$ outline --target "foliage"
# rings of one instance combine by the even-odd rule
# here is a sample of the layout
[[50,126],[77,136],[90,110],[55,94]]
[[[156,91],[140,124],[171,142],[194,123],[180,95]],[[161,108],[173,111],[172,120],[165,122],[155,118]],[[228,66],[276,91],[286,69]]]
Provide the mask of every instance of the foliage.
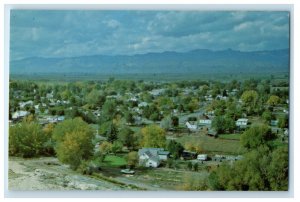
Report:
[[120,141],[117,141],[113,142],[111,149],[112,153],[115,154],[122,151],[123,145]]
[[121,128],[118,134],[118,138],[122,143],[125,146],[129,148],[132,148],[136,146],[137,142],[137,137],[134,135],[134,131],[129,127],[125,126]]
[[287,148],[279,148],[273,151],[269,150],[267,147],[261,146],[260,147],[247,153],[243,159],[235,163],[231,166],[227,164],[222,165],[214,172],[210,174],[209,179],[209,183],[210,189],[215,190],[241,190],[248,191],[246,190],[257,191],[255,190],[263,191],[263,190],[267,191],[271,190],[276,191],[283,191],[288,189],[288,152]]
[[111,142],[115,142],[113,141],[117,140],[118,136],[118,130],[116,124],[112,121],[107,121],[100,125],[99,132],[99,134],[104,136],[107,137],[108,141]]
[[129,152],[127,156],[127,164],[130,168],[134,168],[138,163],[138,153],[134,151],[130,152]]
[[17,156],[30,157],[38,156],[40,155],[47,154],[47,149],[44,147],[47,142],[50,138],[49,135],[44,133],[41,126],[37,123],[35,122],[31,122],[24,120],[24,121],[9,128],[9,155]]
[[171,140],[167,145],[167,149],[172,155],[175,159],[181,158],[180,157],[181,155],[184,150],[184,147],[178,142],[174,140]]
[[212,124],[212,126],[216,131],[218,134],[227,132],[232,133],[236,127],[235,122],[232,118],[224,116],[217,116],[213,119]]
[[112,143],[105,141],[103,141],[99,146],[99,150],[101,154],[101,155],[105,155],[109,154],[112,150]]
[[271,112],[267,110],[268,111],[265,111],[263,112],[262,117],[267,124],[269,124],[273,117]]
[[279,97],[275,95],[271,95],[268,100],[267,103],[269,105],[274,106],[278,104],[280,100],[280,98]]
[[280,118],[279,116],[278,127],[283,128],[288,128],[289,120],[288,116],[281,116]]
[[269,141],[273,140],[275,137],[275,136],[271,131],[271,130],[268,126],[264,125],[256,125],[252,126],[241,135],[241,145],[249,150],[255,149],[262,145],[269,145]]
[[184,175],[183,174],[182,181],[182,185],[178,187],[179,190],[190,191],[200,191],[207,190],[208,188],[208,183],[207,179],[196,173],[193,173],[189,172]]
[[141,129],[141,133],[142,137],[141,144],[142,147],[149,147],[160,148],[164,148],[166,144],[166,134],[165,130],[156,125],[150,125]]
[[82,160],[88,160],[93,154],[94,146],[92,142],[94,138],[94,133],[90,126],[86,123],[80,118],[76,118],[74,119],[69,119],[62,122],[58,124],[55,128],[53,132],[53,137],[56,142],[55,150],[58,158],[62,162],[68,164],[74,169],[75,169],[80,165]]
[[245,91],[242,95],[241,98],[243,102],[243,104],[246,109],[248,114],[252,114],[254,112],[256,105],[257,107],[258,96],[257,92],[253,90],[247,90],[249,91]]

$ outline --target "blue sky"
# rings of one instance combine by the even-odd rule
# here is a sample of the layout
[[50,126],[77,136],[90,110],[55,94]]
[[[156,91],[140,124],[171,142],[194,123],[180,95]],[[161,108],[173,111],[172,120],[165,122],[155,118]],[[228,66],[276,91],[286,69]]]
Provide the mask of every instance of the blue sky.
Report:
[[231,49],[245,51],[270,50],[277,49],[289,48],[289,12],[250,12],[240,11],[236,12],[206,11],[96,11],[20,10],[11,10],[10,45],[10,52],[12,60],[30,57],[69,57],[101,54],[110,55],[127,54],[125,55],[141,54],[149,52],[175,51],[182,52],[197,49],[205,49],[218,50]]

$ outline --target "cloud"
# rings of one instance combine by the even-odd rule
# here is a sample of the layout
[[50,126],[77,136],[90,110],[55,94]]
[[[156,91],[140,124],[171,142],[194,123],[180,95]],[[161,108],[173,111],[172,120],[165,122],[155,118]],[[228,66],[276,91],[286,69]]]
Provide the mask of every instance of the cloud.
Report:
[[66,57],[101,54],[110,55],[124,54],[128,55],[152,52],[175,51],[189,51],[195,49],[205,49],[220,50],[228,48],[245,51],[280,49],[289,47],[289,12],[281,12],[211,11],[91,11],[53,10],[49,11],[45,10],[13,10],[11,13],[11,33],[10,51],[12,59],[37,56],[44,57]]

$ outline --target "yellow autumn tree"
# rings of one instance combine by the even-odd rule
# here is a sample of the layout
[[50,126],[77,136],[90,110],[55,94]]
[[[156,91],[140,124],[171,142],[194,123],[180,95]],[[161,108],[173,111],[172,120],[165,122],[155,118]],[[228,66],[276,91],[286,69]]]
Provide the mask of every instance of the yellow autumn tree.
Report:
[[157,125],[150,125],[141,129],[141,133],[142,137],[141,146],[144,147],[145,147],[164,148],[166,145],[166,131]]

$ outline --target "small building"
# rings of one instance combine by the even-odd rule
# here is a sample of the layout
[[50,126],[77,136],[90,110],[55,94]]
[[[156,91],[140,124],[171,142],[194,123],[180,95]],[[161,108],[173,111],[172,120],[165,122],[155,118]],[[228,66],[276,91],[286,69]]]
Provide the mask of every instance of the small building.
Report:
[[148,106],[148,103],[146,102],[142,102],[138,104],[138,107],[144,107]]
[[170,154],[167,150],[166,152],[163,148],[141,148],[143,149],[139,149],[138,153],[139,159],[139,164],[146,167],[154,167],[154,168],[158,167],[161,163],[161,161],[163,161],[167,160]]
[[208,116],[204,115],[203,115],[199,117],[199,125],[211,125],[212,121]]
[[186,125],[189,130],[193,132],[196,132],[198,130],[198,126],[195,124],[191,124],[190,122],[186,122]]
[[278,124],[278,120],[271,120],[270,123],[271,126],[277,126]]
[[244,118],[241,118],[236,121],[236,126],[240,127],[241,128],[245,128],[248,124],[248,119]]
[[289,130],[287,129],[284,130],[284,135],[287,136],[289,135]]
[[30,112],[24,111],[17,111],[12,114],[12,119],[17,120],[22,118],[30,114],[28,113]]
[[24,108],[26,106],[32,106],[33,105],[33,101],[30,100],[26,102],[20,102],[19,104],[20,108]]
[[200,154],[197,156],[197,160],[204,161],[206,161],[208,159],[208,155],[206,154]]

